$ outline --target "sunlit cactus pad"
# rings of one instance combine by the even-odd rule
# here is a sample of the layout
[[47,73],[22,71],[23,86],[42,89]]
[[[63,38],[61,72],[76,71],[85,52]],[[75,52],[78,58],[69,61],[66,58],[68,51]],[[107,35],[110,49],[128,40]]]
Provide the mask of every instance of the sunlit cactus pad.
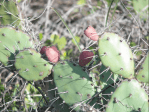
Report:
[[[62,62],[64,63],[58,63],[54,68],[54,80],[55,84],[58,89],[58,93],[62,99],[63,100],[64,100],[66,104],[67,104],[71,107],[74,105],[75,108],[76,104],[75,106],[74,104],[84,101],[85,104],[88,100],[88,99],[92,97],[95,93],[94,85],[93,85],[91,80],[86,72],[82,70],[82,68],[78,65],[76,65],[70,62],[66,61]],[[74,109],[78,111],[79,109],[79,105]]]
[[0,0],[0,25],[10,25],[17,26],[21,27],[19,26],[20,22],[19,13],[17,6],[17,4],[12,0]]
[[25,48],[34,47],[33,42],[32,42],[30,37],[26,34],[21,31],[15,29],[10,27],[2,27],[4,28],[0,28],[0,62],[2,62],[5,66],[8,65],[8,60],[13,61],[14,61],[15,53],[20,50],[23,50]]
[[109,67],[111,71],[124,77],[127,78],[132,79],[130,78],[134,77],[134,64],[132,52],[131,50],[124,39],[118,35],[117,34],[105,32],[101,37],[100,41],[99,39],[99,45],[98,43],[99,49],[99,55],[104,66]]
[[37,53],[35,50],[31,49],[26,49],[22,51],[18,54],[17,53],[15,64],[16,69],[19,70],[19,75],[28,81],[32,81],[35,80],[33,81],[41,80],[46,77],[50,74],[51,74],[51,70],[53,66],[54,65],[50,65],[46,60],[42,59],[40,53]]
[[148,77],[149,73],[149,54],[148,54],[145,59],[144,63],[143,63],[141,68],[139,72],[136,77],[137,77],[138,81],[146,83],[149,83],[149,75]]
[[106,108],[106,112],[148,112],[148,96],[144,89],[140,87],[142,86],[141,85],[137,80],[133,79],[131,80],[127,80],[123,81],[113,94],[108,104],[108,107]]

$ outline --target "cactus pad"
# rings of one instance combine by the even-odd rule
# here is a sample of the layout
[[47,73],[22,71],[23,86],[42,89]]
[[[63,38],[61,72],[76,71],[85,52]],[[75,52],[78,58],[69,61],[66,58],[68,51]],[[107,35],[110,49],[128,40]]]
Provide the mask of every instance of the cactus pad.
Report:
[[[106,73],[106,71],[101,75],[100,76],[100,81],[102,88],[104,88],[108,86],[110,84],[117,83],[115,82],[119,80],[118,77],[121,77],[117,74],[112,73],[109,69]],[[101,72],[105,70],[107,68],[103,65],[102,64],[100,71]]]
[[149,72],[148,73],[149,69],[149,53],[146,57],[146,58],[143,64],[142,65],[142,66],[137,76],[136,76],[138,80],[138,81],[146,83],[149,83],[149,76],[148,78]]
[[131,50],[123,38],[122,38],[116,34],[112,33],[105,32],[102,36],[100,40],[99,41],[98,47],[99,46],[98,52],[99,50],[99,55],[104,66],[109,67],[111,71],[122,76],[126,78],[130,78],[129,79],[134,77],[134,64],[132,52]]
[[41,58],[41,56],[39,52],[38,54],[35,50],[31,49],[26,49],[20,52],[20,53],[16,55],[15,67],[18,71],[19,69],[19,75],[28,81],[32,81],[35,80],[33,81],[41,80],[46,77],[50,74],[51,74],[51,70],[53,66],[48,63],[48,62]]
[[19,16],[19,12],[17,6],[17,4],[12,0],[0,0],[0,25],[8,25],[19,26],[20,22]]
[[24,33],[18,30],[16,30],[10,27],[2,27],[4,28],[0,28],[0,62],[2,62],[5,66],[8,65],[8,61],[10,60],[14,60],[15,54],[17,51],[22,50],[25,48],[34,47],[33,42],[32,44],[31,38]]
[[[64,100],[66,104],[70,106],[70,107],[77,103],[84,101],[85,104],[88,100],[90,98],[94,95],[96,90],[95,91],[94,86],[91,81],[91,80],[86,72],[82,70],[82,68],[78,65],[76,65],[67,61],[64,61],[64,63],[58,63],[54,68],[54,80],[55,84],[58,89],[58,93],[63,100]],[[74,109],[78,111],[79,110],[79,106],[78,106]]]
[[127,80],[123,81],[120,85],[112,95],[112,96],[108,104],[108,107],[106,108],[106,112],[139,112],[137,111],[142,112],[148,112],[148,96],[144,89],[140,87],[142,86],[141,85],[137,80],[133,79],[128,81]]
[[[59,94],[56,94],[56,88],[55,90],[56,87],[54,82],[53,81],[50,81],[49,84],[49,91],[48,89],[49,93],[48,91],[48,96],[51,100],[50,104],[51,103],[53,102],[53,103],[52,107],[53,105],[57,111],[60,112],[70,112],[71,110],[68,105],[64,102],[63,101],[59,96]],[[52,73],[49,77],[51,79],[49,80],[53,80],[52,74],[53,75]]]

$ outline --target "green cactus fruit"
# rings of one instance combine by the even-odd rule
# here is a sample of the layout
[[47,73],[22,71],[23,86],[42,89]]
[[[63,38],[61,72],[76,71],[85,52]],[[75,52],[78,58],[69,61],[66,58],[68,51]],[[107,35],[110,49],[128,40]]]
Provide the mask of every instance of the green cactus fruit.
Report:
[[8,65],[8,60],[9,62],[11,61],[12,63],[15,58],[16,53],[20,50],[24,50],[22,49],[32,47],[33,49],[34,45],[33,42],[32,42],[30,37],[26,34],[21,31],[15,29],[10,27],[2,27],[4,28],[0,28],[0,62],[2,62],[5,66]]
[[149,72],[148,73],[149,69],[149,55],[148,53],[143,64],[142,65],[142,66],[139,72],[136,77],[139,82],[149,83],[149,76],[148,78]]
[[142,86],[141,85],[137,80],[133,79],[131,80],[124,80],[115,91],[112,95],[110,100],[107,106],[106,111],[107,112],[139,112],[137,111],[142,112],[148,112],[148,96],[144,89],[140,87]]
[[7,25],[18,26],[16,27],[21,28],[20,24],[20,20],[19,15],[20,17],[17,4],[12,0],[0,0],[0,25]]
[[51,74],[51,70],[53,66],[54,65],[50,65],[46,60],[42,59],[40,53],[37,53],[35,50],[31,49],[27,49],[20,51],[16,56],[15,67],[18,71],[19,69],[19,75],[28,81],[32,81],[35,80],[33,81],[41,80],[46,77],[50,74]]
[[80,109],[80,105],[78,105],[82,103],[79,102],[83,102],[82,104],[85,103],[95,94],[96,90],[93,85],[91,80],[86,72],[82,70],[82,68],[78,65],[76,65],[70,62],[66,61],[65,61],[61,64],[62,63],[58,63],[55,67],[54,65],[54,80],[55,84],[58,89],[58,93],[56,94],[59,94],[63,101],[65,101],[66,104],[70,106],[69,107],[77,111],[81,110]]
[[128,78],[130,79],[134,77],[134,64],[132,52],[128,45],[123,38],[122,38],[116,34],[112,33],[105,32],[101,37],[101,38],[99,41],[98,47],[99,46],[98,52],[99,50],[99,55],[104,66],[109,67],[112,72],[116,74],[118,74],[124,77],[124,78]]
[[106,71],[106,68],[103,64],[100,69],[101,70],[99,71],[104,73],[101,74],[100,77],[100,83],[103,89],[104,88],[108,86],[109,86],[109,84],[117,83],[115,82],[119,80],[118,76],[119,77],[121,77],[117,74],[115,74],[110,71],[110,70],[103,72],[104,71],[105,69]]

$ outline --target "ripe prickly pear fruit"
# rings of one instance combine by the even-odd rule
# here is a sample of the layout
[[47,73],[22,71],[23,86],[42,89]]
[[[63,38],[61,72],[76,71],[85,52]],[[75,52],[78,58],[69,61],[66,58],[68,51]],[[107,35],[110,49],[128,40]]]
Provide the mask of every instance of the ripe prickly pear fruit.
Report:
[[98,36],[95,29],[91,26],[89,26],[84,32],[85,35],[91,39],[91,40],[96,41],[98,40]]
[[88,64],[92,59],[94,55],[93,52],[85,51],[83,51],[80,55],[79,60],[79,64],[80,66],[84,66]]
[[50,47],[47,47],[45,53],[47,57],[50,62],[54,63],[58,62],[59,58],[60,58],[60,54],[56,47],[54,46]]
[[40,51],[41,54],[44,54],[47,48],[47,46],[43,46]]

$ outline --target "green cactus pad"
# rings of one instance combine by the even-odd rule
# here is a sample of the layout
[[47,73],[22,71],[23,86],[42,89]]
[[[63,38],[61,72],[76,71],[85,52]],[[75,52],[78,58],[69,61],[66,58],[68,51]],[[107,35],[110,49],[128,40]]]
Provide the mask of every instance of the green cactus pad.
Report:
[[15,67],[18,71],[19,69],[19,75],[28,81],[32,81],[35,80],[33,81],[41,80],[46,77],[50,74],[51,74],[51,70],[53,66],[54,65],[50,65],[46,60],[42,59],[40,53],[37,53],[35,50],[31,49],[26,49],[20,52],[20,53],[16,55]]
[[148,112],[148,96],[144,89],[140,87],[142,86],[141,85],[137,80],[133,79],[128,81],[127,80],[123,81],[120,85],[112,95],[110,100],[108,104],[108,107],[106,108],[106,112],[139,112],[137,111],[142,112]]
[[[121,77],[117,74],[114,74],[113,72],[112,75],[110,70],[109,69],[106,73],[106,71],[102,74],[100,76],[100,83],[103,89],[104,88],[108,86],[109,86],[109,84],[117,83],[115,82],[119,80],[118,77]],[[108,69],[103,65],[102,64],[100,71],[101,72],[105,70],[106,69]]]
[[19,13],[17,6],[17,4],[12,0],[0,0],[0,25],[11,25],[20,27],[19,24],[20,24]]
[[138,13],[136,14],[139,14],[140,17],[145,19],[146,21],[148,17],[148,12],[149,8],[148,7],[149,1],[147,0],[132,0],[134,10]]
[[[59,63],[54,67],[54,80],[55,84],[58,89],[58,93],[63,100],[64,100],[66,104],[70,106],[70,107],[77,103],[84,101],[85,104],[88,100],[90,98],[95,94],[96,90],[95,91],[94,86],[91,81],[91,80],[86,72],[82,70],[82,68],[78,65],[74,65],[74,64],[67,61],[63,61],[65,62],[63,64]],[[80,109],[79,106],[74,110],[78,111]]]
[[[56,89],[53,89],[56,87],[54,82],[52,81],[50,83],[49,81],[49,86],[48,97],[52,100],[49,102],[53,105],[52,106],[54,106],[57,111],[60,112],[70,112],[71,110],[67,104],[63,102],[63,101],[61,98],[60,99],[58,94],[54,94],[56,93]],[[53,79],[52,74],[49,76],[50,80],[54,80]],[[53,104],[52,103],[53,101]]]
[[[117,86],[116,84],[114,87],[111,86],[104,91],[102,92],[101,97],[102,95],[101,100],[102,105],[103,103],[102,108],[105,109],[106,109],[106,107],[111,98],[111,97],[115,90]],[[105,111],[104,110],[104,112],[105,112]]]
[[128,78],[130,79],[134,77],[134,64],[132,52],[131,50],[123,38],[122,38],[116,34],[112,33],[105,32],[102,36],[100,40],[99,41],[98,47],[99,46],[98,52],[99,50],[99,55],[104,66],[109,67],[110,67],[110,69],[113,73],[118,74],[124,77],[124,78]]
[[15,53],[20,50],[23,50],[25,48],[34,47],[33,42],[32,43],[31,38],[21,31],[13,29],[14,28],[8,27],[2,27],[4,28],[0,28],[0,62],[2,62],[5,66],[8,65],[8,61],[11,60],[13,61],[15,59],[14,56],[15,58]]
[[143,64],[142,65],[142,66],[137,76],[135,77],[137,78],[139,82],[149,83],[149,76],[148,78],[149,72],[149,53],[146,57],[146,58]]

